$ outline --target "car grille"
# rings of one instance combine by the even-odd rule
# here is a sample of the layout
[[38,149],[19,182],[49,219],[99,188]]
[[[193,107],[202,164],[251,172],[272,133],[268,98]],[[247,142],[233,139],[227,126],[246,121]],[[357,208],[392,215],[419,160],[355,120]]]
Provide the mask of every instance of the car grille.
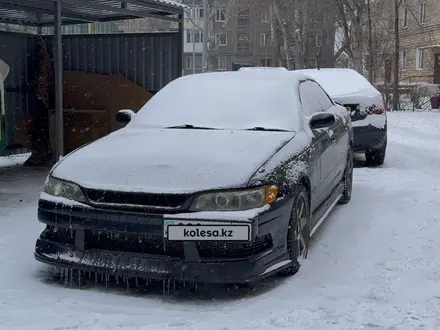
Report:
[[197,244],[200,257],[204,259],[218,258],[227,259],[244,258],[248,257],[264,252],[272,247],[272,241],[270,235],[264,235],[266,236],[257,237],[255,241],[251,243],[218,242],[198,242]]
[[44,237],[50,240],[60,243],[73,245],[75,242],[75,231],[70,229],[57,227],[48,225],[46,229],[43,233]]
[[86,231],[85,242],[85,249],[96,249],[119,252],[136,253],[158,255],[181,258],[184,258],[183,243],[179,242],[170,242],[160,235],[141,235],[132,233],[114,232]]
[[112,191],[92,189],[85,189],[87,197],[92,204],[106,208],[130,208],[128,209],[136,208],[167,211],[177,210],[183,207],[189,196],[180,194],[151,194],[147,193],[125,192]]
[[[178,258],[184,259],[184,251],[183,242],[177,241],[169,241],[160,235],[142,235],[134,233],[90,230],[85,230],[85,250],[93,249],[107,251],[156,255]],[[245,258],[265,252],[272,247],[272,240],[270,235],[265,235],[257,238],[254,242],[250,243],[218,242],[200,242],[196,243],[200,258],[205,260],[214,259],[234,259]],[[68,229],[51,226],[47,226],[43,234],[45,238],[59,243],[75,245],[75,231]]]

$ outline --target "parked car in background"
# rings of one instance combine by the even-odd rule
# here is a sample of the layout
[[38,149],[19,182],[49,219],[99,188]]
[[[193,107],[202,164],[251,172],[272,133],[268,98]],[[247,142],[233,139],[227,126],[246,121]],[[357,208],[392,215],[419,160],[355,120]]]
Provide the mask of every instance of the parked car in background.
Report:
[[357,153],[365,153],[367,166],[378,166],[383,164],[385,159],[387,143],[387,117],[382,95],[367,79],[356,71],[350,69],[338,68],[334,69],[314,69],[294,70],[295,74],[300,73],[309,75],[317,81],[335,101],[345,106],[350,113],[353,124],[354,140],[354,151]]
[[[351,197],[353,172],[352,129],[350,117],[345,108],[334,103],[313,79],[302,74],[270,70],[197,74],[178,78],[163,88],[136,114],[129,110],[121,110],[116,117],[127,126],[73,152],[57,163],[50,172],[39,200],[38,220],[47,225],[37,241],[35,253],[36,260],[60,267],[116,275],[204,282],[242,283],[254,281],[276,273],[295,274],[300,266],[300,259],[306,255],[310,238],[337,203],[347,203]],[[203,90],[198,97],[187,99],[187,90]]]

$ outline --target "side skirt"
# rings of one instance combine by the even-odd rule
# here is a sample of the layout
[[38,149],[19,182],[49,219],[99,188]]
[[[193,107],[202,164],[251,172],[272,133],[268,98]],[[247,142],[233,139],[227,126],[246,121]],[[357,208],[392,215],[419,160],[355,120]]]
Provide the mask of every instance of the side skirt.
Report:
[[344,187],[343,183],[340,183],[333,191],[330,195],[320,206],[314,213],[312,216],[312,223],[316,225],[314,225],[310,232],[310,237],[314,236],[313,235],[322,224],[329,215],[336,205],[342,196]]

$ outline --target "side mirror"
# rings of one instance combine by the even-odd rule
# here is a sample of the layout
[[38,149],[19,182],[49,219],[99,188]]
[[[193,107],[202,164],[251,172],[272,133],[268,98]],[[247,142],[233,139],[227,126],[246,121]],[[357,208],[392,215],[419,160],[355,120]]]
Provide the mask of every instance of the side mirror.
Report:
[[335,122],[336,120],[334,115],[330,113],[326,113],[324,112],[322,113],[314,114],[309,123],[309,125],[311,129],[315,129],[326,128],[332,126]]
[[123,110],[119,110],[116,115],[116,121],[120,123],[125,125],[128,124],[135,115],[135,112],[129,109],[121,109]]

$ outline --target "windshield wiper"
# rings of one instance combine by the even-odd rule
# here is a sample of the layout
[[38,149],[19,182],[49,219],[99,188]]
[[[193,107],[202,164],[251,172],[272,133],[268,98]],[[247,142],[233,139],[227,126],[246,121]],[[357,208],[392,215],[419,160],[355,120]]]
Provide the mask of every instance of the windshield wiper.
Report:
[[166,127],[166,129],[193,129],[210,130],[218,130],[218,128],[207,127],[197,126],[189,124],[181,124],[183,125],[178,125],[174,126]]
[[245,130],[256,131],[265,131],[282,132],[289,132],[289,130],[281,129],[272,128],[260,127],[253,127],[255,128],[250,128]]

